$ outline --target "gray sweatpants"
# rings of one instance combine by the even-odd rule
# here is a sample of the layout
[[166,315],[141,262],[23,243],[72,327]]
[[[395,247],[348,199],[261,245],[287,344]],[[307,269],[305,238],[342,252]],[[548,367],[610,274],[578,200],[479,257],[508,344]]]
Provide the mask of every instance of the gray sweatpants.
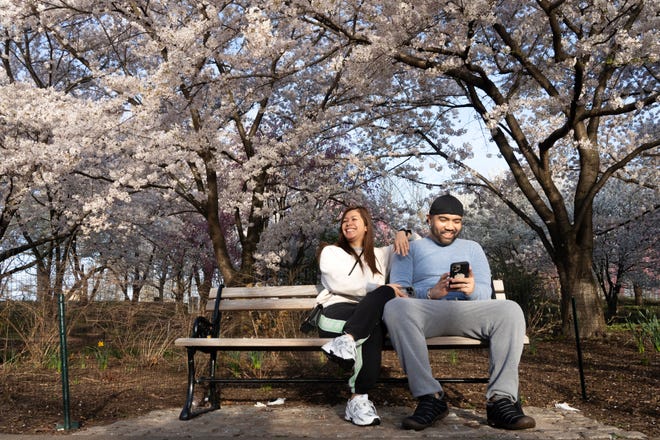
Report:
[[489,370],[490,378],[485,398],[489,399],[495,394],[506,396],[514,400],[518,399],[518,367],[523,347],[526,328],[523,312],[517,303],[507,300],[448,301],[408,298],[396,298],[389,301],[385,306],[383,318],[389,332],[390,338],[400,360],[401,365],[407,375],[411,393],[415,397],[442,392],[442,387],[435,378],[431,368],[425,339],[429,337],[448,335],[464,336],[488,340],[490,357]]

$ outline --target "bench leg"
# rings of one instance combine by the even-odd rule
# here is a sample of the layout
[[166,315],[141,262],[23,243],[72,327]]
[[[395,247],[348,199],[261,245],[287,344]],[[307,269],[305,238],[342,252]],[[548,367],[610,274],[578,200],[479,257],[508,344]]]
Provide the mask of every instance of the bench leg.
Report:
[[183,408],[178,419],[183,420],[188,420],[194,417],[192,410],[192,405],[194,397],[195,379],[195,355],[196,349],[188,347],[187,349],[188,379],[188,383],[186,400]]
[[215,388],[219,385],[214,381],[215,377],[217,357],[217,351],[213,351],[210,353],[209,366],[209,375],[210,379],[209,384],[207,399],[210,405],[210,410],[220,409],[219,389]]
[[216,387],[216,383],[214,382],[217,356],[217,351],[211,351],[209,354],[209,387],[206,399],[210,405],[208,408],[195,412],[192,409],[194,397],[195,386],[197,382],[195,364],[195,356],[197,349],[188,346],[187,350],[188,376],[188,383],[186,400],[179,417],[180,420],[189,420],[198,415],[220,408],[218,393]]

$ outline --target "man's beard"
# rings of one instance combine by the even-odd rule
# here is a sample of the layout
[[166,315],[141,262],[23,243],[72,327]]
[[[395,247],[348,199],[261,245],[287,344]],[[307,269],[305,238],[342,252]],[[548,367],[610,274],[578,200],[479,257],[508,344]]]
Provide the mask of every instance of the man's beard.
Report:
[[435,242],[441,246],[445,247],[450,245],[457,239],[460,234],[460,231],[453,233],[452,239],[448,239],[442,236],[442,233],[438,233],[438,231],[433,228],[431,228],[431,234]]

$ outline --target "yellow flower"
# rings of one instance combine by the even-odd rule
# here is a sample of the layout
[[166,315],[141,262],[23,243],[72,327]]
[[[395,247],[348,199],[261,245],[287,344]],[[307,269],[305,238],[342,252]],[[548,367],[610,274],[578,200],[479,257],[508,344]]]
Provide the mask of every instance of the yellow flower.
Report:
[[103,341],[99,341],[97,345],[98,345],[99,348],[104,347],[104,343]]

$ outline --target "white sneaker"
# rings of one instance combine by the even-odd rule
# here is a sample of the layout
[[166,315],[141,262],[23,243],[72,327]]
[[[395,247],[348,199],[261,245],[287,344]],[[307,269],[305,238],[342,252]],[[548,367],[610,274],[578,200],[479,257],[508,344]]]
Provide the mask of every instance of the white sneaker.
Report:
[[380,425],[380,419],[377,413],[374,405],[368,398],[367,393],[362,395],[358,395],[348,401],[345,412],[345,419],[352,422],[354,424],[360,426],[365,426]]
[[350,335],[346,334],[332,339],[332,340],[321,347],[324,352],[333,360],[338,362],[346,367],[352,367],[355,362],[356,356],[356,344],[354,340]]

